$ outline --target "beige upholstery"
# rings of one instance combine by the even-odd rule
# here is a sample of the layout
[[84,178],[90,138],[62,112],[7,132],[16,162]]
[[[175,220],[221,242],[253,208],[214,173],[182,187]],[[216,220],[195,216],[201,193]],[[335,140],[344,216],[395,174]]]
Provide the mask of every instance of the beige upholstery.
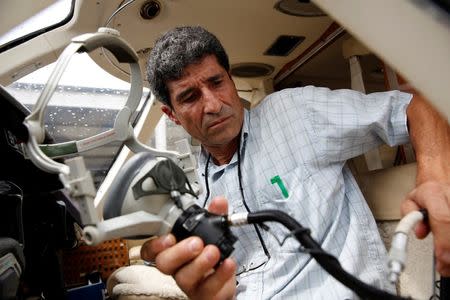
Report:
[[400,205],[405,197],[415,186],[416,168],[415,162],[410,164],[368,172],[366,173],[357,175],[358,183],[363,194],[376,219],[380,221],[394,220],[398,220],[401,218],[400,209]]

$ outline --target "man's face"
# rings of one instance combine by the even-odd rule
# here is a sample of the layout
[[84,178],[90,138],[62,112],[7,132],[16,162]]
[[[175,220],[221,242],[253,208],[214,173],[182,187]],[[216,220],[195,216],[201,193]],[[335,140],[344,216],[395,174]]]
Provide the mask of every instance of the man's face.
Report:
[[213,147],[218,147],[227,145],[235,139],[238,135],[242,126],[244,110],[233,81],[231,79],[228,73],[218,62],[214,55],[209,55],[204,58],[197,64],[192,64],[185,68],[182,78],[167,82],[167,84],[173,109],[167,106],[163,106],[163,110],[176,124],[181,124],[190,135],[200,141],[203,145]]

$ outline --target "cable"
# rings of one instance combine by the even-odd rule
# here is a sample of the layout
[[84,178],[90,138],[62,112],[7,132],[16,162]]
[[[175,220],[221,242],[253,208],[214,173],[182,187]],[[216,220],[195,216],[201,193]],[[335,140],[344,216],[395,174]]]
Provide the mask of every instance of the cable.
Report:
[[[108,27],[108,26],[114,17],[124,9],[131,4],[137,0],[129,0],[129,1],[123,4],[124,1],[122,1],[119,5],[119,6],[111,15],[103,27]],[[104,50],[104,48],[101,48],[100,50],[102,54],[110,64],[111,64],[117,69],[126,75],[130,76],[130,73],[123,69],[118,65],[114,63],[114,62],[107,54]]]
[[391,247],[389,251],[388,263],[388,267],[389,271],[388,278],[391,283],[397,283],[401,273],[404,268],[406,260],[407,245],[409,232],[414,228],[417,223],[427,218],[426,210],[421,210],[419,211],[414,211],[408,214],[400,220],[393,235]]
[[[244,193],[242,181],[241,162],[240,150],[241,142],[241,138],[239,138],[237,150],[237,160],[238,174],[239,188],[242,199],[244,206],[249,213],[251,212],[249,206],[247,205]],[[210,195],[210,190],[208,180],[208,169],[211,157],[211,154],[209,154],[205,167],[205,177],[206,195],[204,200],[203,207],[204,208]],[[254,227],[262,247],[265,254],[268,258],[269,260],[271,256],[263,239],[260,231],[256,224],[255,223]]]
[[137,109],[137,113],[133,118],[133,120],[131,125],[134,129],[137,124],[139,120],[143,113],[144,109],[150,100],[151,96],[151,92],[149,91],[146,96],[142,105],[138,111]]
[[440,299],[450,299],[450,277],[441,277],[440,282],[440,296],[439,294]]
[[[241,163],[240,150],[241,140],[239,137],[238,150],[237,148],[238,170],[238,178],[240,191],[243,203],[248,213],[252,213],[248,206],[245,199],[242,181]],[[259,229],[256,224],[254,224],[254,228],[255,228],[257,234],[263,249],[266,256],[267,256],[269,260],[271,256],[263,239]]]
[[[438,280],[436,280],[436,258],[433,254],[432,269],[432,291],[433,293],[429,299],[429,300],[438,299],[439,299],[438,291],[440,286],[440,281]],[[434,254],[434,250],[433,248],[433,252]]]
[[[434,278],[433,282],[433,286],[432,289],[433,293],[428,300],[439,300],[440,298],[439,293],[440,295],[440,280],[435,280]],[[433,271],[435,271],[434,269]]]
[[116,15],[129,5],[136,1],[134,0],[129,0],[129,1],[122,5],[123,1],[122,2],[119,6],[111,15],[108,19],[104,26],[104,27],[108,27],[109,24]]
[[209,154],[205,165],[205,169],[204,174],[205,178],[206,194],[203,205],[202,207],[205,208],[205,206],[209,198],[210,194],[209,184],[208,179],[208,169],[211,157],[211,154]]
[[404,299],[412,299],[394,295],[371,286],[361,281],[344,270],[336,258],[323,250],[317,242],[310,236],[309,231],[305,228],[289,215],[283,212],[274,210],[265,210],[263,211],[237,214],[229,216],[228,220],[230,225],[257,224],[271,221],[280,223],[293,232],[296,238],[301,244],[318,263],[324,269],[337,280],[352,290],[363,299],[381,299],[385,300]]

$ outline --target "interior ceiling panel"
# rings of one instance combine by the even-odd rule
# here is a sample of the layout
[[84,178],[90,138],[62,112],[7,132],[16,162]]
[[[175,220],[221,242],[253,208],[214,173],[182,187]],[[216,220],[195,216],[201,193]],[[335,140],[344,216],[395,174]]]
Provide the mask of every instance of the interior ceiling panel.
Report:
[[[301,54],[320,38],[333,22],[328,16],[314,17],[303,17],[284,14],[274,8],[277,0],[232,0],[222,1],[200,0],[158,0],[161,6],[161,11],[154,19],[146,20],[140,14],[140,9],[147,0],[135,0],[111,19],[109,26],[120,31],[122,37],[129,42],[138,53],[141,59],[141,66],[144,72],[149,50],[153,45],[155,40],[164,32],[176,26],[189,25],[201,25],[217,35],[224,45],[230,57],[230,64],[255,63],[262,63],[274,66],[274,71],[268,76],[273,78],[281,68]],[[349,77],[348,66],[342,55],[342,37],[335,44],[329,47],[321,54],[316,56],[286,79],[280,87],[305,82],[312,78],[321,78],[328,79],[346,88],[349,84]],[[269,56],[263,54],[274,42],[281,35],[305,36],[304,41],[286,56]],[[127,76],[115,67],[102,55],[101,51],[96,51],[91,55],[99,65],[117,77],[127,80]],[[105,12],[102,23],[106,24],[111,15],[119,6],[129,1],[106,1],[102,3]]]
[[[157,37],[174,26],[189,25],[202,25],[219,37],[227,50],[230,57],[230,63],[234,64],[246,62],[259,62],[271,65],[275,68],[274,75],[285,64],[300,54],[324,32],[333,21],[327,17],[301,17],[284,14],[273,8],[277,1],[269,0],[248,0],[244,1],[238,0],[217,1],[205,0],[160,0],[161,6],[161,11],[157,17],[151,20],[145,20],[140,15],[140,9],[145,1],[141,0],[136,0],[112,19],[109,26],[119,30],[121,34],[133,47],[136,51],[151,47]],[[281,57],[267,56],[263,54],[268,48],[280,35],[295,35],[304,36],[305,40],[287,56]],[[106,11],[111,12],[119,6],[120,2],[115,1],[115,8],[109,7]],[[100,60],[96,57],[99,64],[108,69],[107,62]],[[104,23],[110,16],[104,15]]]

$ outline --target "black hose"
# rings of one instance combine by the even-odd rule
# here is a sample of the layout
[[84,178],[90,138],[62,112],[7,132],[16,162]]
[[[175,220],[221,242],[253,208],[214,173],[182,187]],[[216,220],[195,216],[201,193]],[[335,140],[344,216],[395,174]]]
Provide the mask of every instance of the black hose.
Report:
[[363,299],[381,299],[385,300],[404,299],[411,299],[391,294],[385,291],[378,289],[363,282],[358,279],[344,270],[338,260],[333,256],[324,251],[316,241],[309,235],[309,230],[305,228],[294,219],[284,212],[275,210],[262,210],[264,211],[253,212],[248,214],[247,220],[249,224],[256,224],[271,221],[277,222],[282,224],[292,232],[303,247],[309,250],[311,255],[318,263],[324,269],[337,280],[355,292],[360,297]]
[[440,298],[438,299],[450,299],[450,277],[441,277],[440,282]]

